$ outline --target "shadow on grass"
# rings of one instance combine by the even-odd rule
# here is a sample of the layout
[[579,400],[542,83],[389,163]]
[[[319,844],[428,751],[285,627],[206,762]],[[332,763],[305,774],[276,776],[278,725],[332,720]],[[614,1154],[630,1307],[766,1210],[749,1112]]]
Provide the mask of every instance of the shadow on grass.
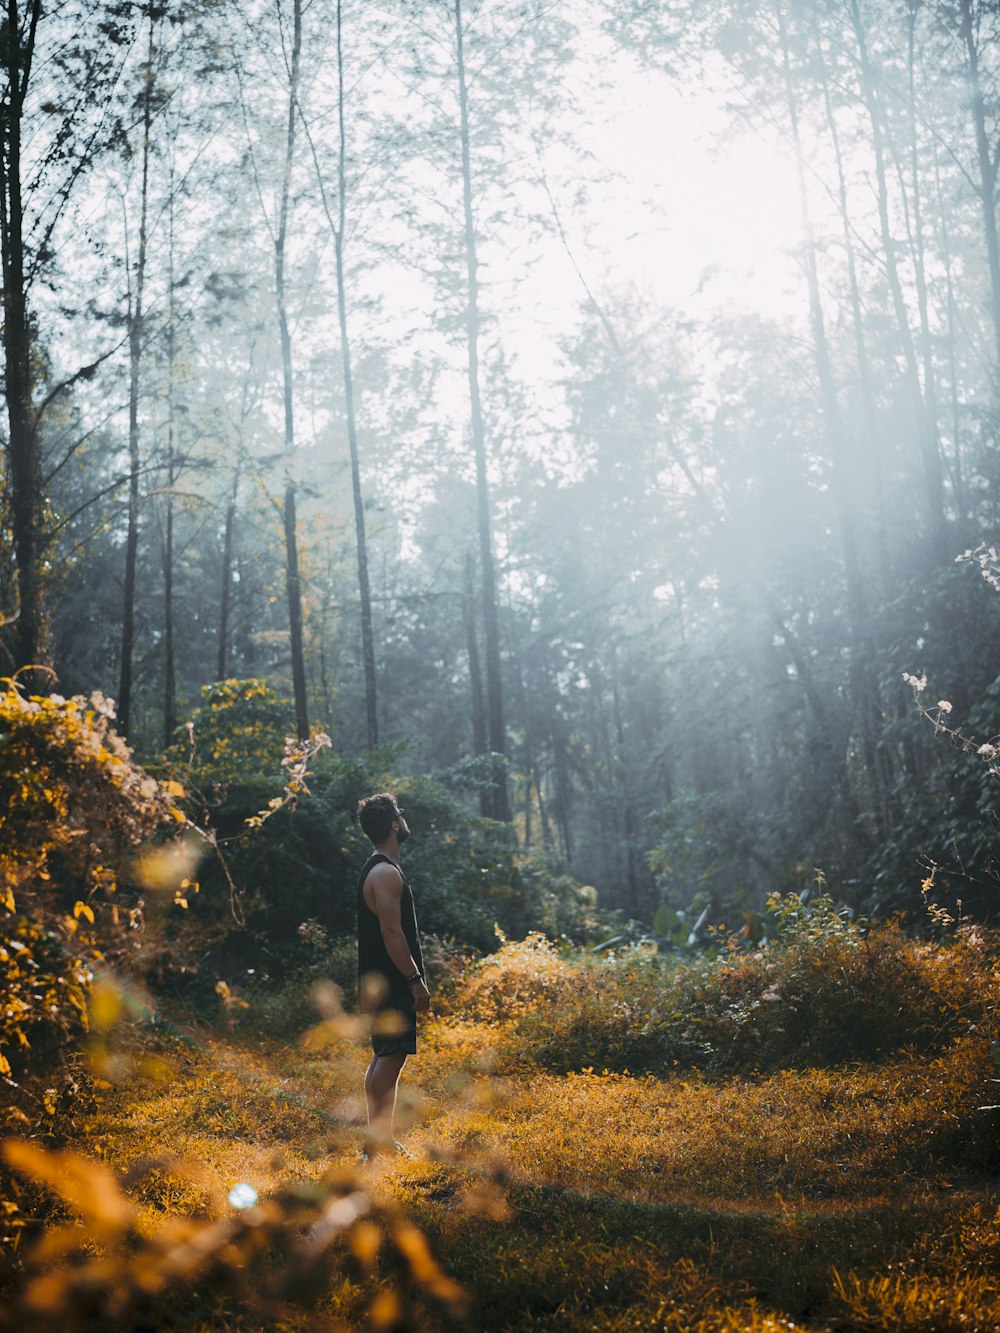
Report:
[[858,1203],[785,1204],[778,1199],[741,1203],[720,1202],[638,1203],[553,1187],[518,1184],[507,1191],[510,1217],[502,1222],[462,1213],[460,1172],[448,1169],[411,1174],[405,1184],[414,1217],[433,1239],[450,1273],[473,1293],[471,1327],[498,1331],[562,1327],[585,1330],[664,1329],[850,1328],[835,1274],[872,1275],[923,1268],[939,1277],[962,1265],[956,1249],[970,1211],[995,1212],[998,1191],[958,1190],[941,1195]]

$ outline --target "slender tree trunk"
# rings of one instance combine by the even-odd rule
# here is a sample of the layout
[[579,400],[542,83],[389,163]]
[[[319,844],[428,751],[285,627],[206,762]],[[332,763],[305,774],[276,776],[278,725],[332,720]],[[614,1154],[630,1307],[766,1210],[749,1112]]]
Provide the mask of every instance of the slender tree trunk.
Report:
[[962,452],[961,409],[957,356],[958,321],[950,230],[944,203],[938,149],[934,144],[934,166],[935,194],[940,253],[945,275],[949,392],[949,410],[951,425],[953,464],[950,470],[956,506],[963,524],[967,523],[970,509],[965,483]]
[[[19,668],[47,663],[39,558],[39,535],[41,486],[36,423],[32,407],[31,342],[24,258],[21,147],[23,105],[30,78],[32,43],[23,44],[17,0],[7,0],[3,56],[4,73],[7,85],[5,102],[0,111],[3,117],[0,162],[3,171],[0,234],[2,252],[4,320],[2,333],[5,375],[4,390],[7,407],[12,536],[17,569],[18,617],[16,628],[16,652]],[[26,6],[25,25],[33,33],[41,13],[41,0]],[[31,692],[44,688],[42,673],[29,673],[24,682]]]
[[837,505],[849,601],[854,629],[858,631],[866,619],[865,597],[857,555],[853,516],[851,512],[847,487],[848,460],[845,456],[845,441],[841,422],[836,383],[826,331],[816,255],[816,247],[810,213],[804,161],[799,128],[798,105],[791,73],[788,42],[783,9],[779,0],[776,10],[778,19],[786,97],[796,161],[814,356],[819,380],[826,438],[832,462],[831,475],[832,487]]
[[[797,169],[814,353],[820,386],[825,433],[831,459],[831,487],[836,505],[844,564],[848,613],[851,635],[851,691],[859,706],[861,744],[870,783],[877,783],[876,741],[878,706],[873,668],[874,652],[867,597],[860,568],[847,475],[850,463],[841,418],[835,377],[827,339],[799,125],[798,104],[792,77],[787,31],[782,3],[776,3],[786,97]],[[844,774],[844,790],[850,790],[845,754],[841,749],[836,756],[837,769]]]
[[571,787],[566,742],[553,726],[551,735],[555,776],[555,818],[560,835],[567,864],[572,867],[574,850],[573,846],[571,822]]
[[620,694],[618,654],[616,645],[612,645],[612,698],[619,784],[622,798],[622,837],[625,847],[625,865],[630,911],[637,917],[642,909],[639,900],[639,885],[636,860],[636,844],[638,831],[634,805],[634,795],[629,775],[630,768],[626,751],[624,720]]
[[[487,753],[487,733],[480,658],[475,619],[475,603],[473,569],[474,561],[471,553],[467,553],[465,569],[465,587],[462,599],[462,609],[467,648],[470,683],[471,709],[474,753],[479,757]],[[480,813],[485,817],[490,815],[492,810],[491,794],[481,787],[479,793]]]
[[861,90],[870,121],[876,173],[877,202],[883,253],[911,395],[916,415],[917,441],[922,464],[925,497],[932,544],[939,553],[944,543],[944,491],[936,421],[921,386],[917,355],[909,323],[890,222],[881,110],[867,45],[867,39],[858,0],[850,0],[850,13],[858,49]]
[[176,315],[174,299],[174,183],[171,171],[169,212],[168,335],[167,450],[167,476],[164,551],[164,747],[171,745],[177,722],[175,647],[174,636],[174,500],[173,489],[176,479],[176,467],[174,439],[176,346]]
[[301,603],[301,587],[297,539],[297,498],[295,485],[290,479],[286,485],[283,506],[283,512],[286,560],[286,578],[288,594],[290,637],[292,648],[293,685],[297,735],[301,741],[309,737],[309,724],[307,711],[303,645],[303,625]]
[[910,108],[910,170],[912,199],[914,271],[918,300],[918,310],[921,332],[921,346],[924,371],[924,392],[929,404],[936,402],[936,387],[931,344],[928,295],[926,278],[922,188],[919,166],[919,149],[917,131],[916,87],[915,72],[915,30],[917,7],[914,0],[910,0],[908,19],[908,89]]
[[298,107],[297,103],[302,37],[302,0],[293,0],[293,35],[289,76],[289,94],[285,157],[278,227],[275,237],[275,281],[283,373],[284,420],[284,441],[286,456],[286,481],[283,505],[287,594],[294,705],[298,738],[303,740],[309,737],[309,727],[304,652],[302,601],[297,537],[296,488],[292,470],[295,441],[292,350],[288,318],[285,273],[285,254]]
[[233,543],[241,470],[239,462],[234,468],[230,492],[226,509],[223,538],[221,591],[216,673],[217,680],[227,679],[229,672],[228,659],[229,649],[232,584]]
[[547,854],[551,849],[551,834],[545,800],[543,791],[537,754],[533,754],[532,760],[531,779],[533,783],[538,802],[539,820],[543,849]]
[[849,207],[847,184],[839,135],[834,112],[818,23],[814,13],[813,20],[814,35],[821,66],[825,111],[837,167],[838,201],[843,241],[847,261],[852,320],[868,458],[871,462],[871,473],[875,499],[876,542],[879,566],[884,581],[891,579],[892,557],[887,535],[887,520],[882,468],[881,448],[870,360],[865,337],[865,325]]
[[134,299],[130,299],[128,330],[130,370],[129,387],[129,467],[128,515],[125,560],[123,611],[118,698],[118,728],[123,736],[129,735],[132,719],[133,666],[135,631],[135,602],[138,553],[139,521],[140,435],[138,418],[144,314],[143,306],[147,252],[148,179],[151,139],[153,65],[156,19],[150,16],[143,102],[143,137],[139,240],[136,271]]
[[[174,521],[173,488],[176,478],[173,431],[172,382],[168,411],[167,480],[164,556],[164,650],[165,654],[164,683],[164,745],[170,746],[177,724],[176,679],[174,622]],[[171,327],[169,338],[172,376],[174,335]]]
[[360,600],[362,644],[366,697],[367,741],[370,751],[378,746],[378,710],[372,610],[370,591],[364,508],[361,485],[350,349],[348,333],[344,262],[346,207],[346,178],[345,165],[346,147],[342,40],[342,2],[337,0],[337,56],[339,149],[338,160],[338,220],[334,235],[335,245],[338,311],[345,396],[345,407],[349,445],[356,535],[359,596]]
[[485,644],[488,739],[492,753],[499,757],[494,767],[491,812],[495,819],[510,821],[510,809],[503,758],[507,754],[503,703],[496,580],[491,532],[491,519],[484,425],[480,392],[479,349],[478,266],[472,199],[469,121],[461,0],[454,0],[454,9],[460,120],[464,229],[467,281],[467,307],[466,318],[472,437],[476,465],[478,518]]
[[997,358],[1000,363],[1000,239],[996,222],[998,159],[991,151],[986,125],[985,102],[980,69],[979,36],[974,0],[959,0],[960,33],[966,49],[968,78],[971,96],[970,105],[974,128],[979,169],[979,193],[983,214],[984,231],[991,286],[991,310]]

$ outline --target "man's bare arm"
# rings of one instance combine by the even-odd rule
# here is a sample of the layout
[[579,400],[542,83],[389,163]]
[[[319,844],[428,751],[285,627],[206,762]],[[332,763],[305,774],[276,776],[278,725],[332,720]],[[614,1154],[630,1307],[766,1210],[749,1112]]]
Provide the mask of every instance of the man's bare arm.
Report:
[[[408,978],[419,971],[418,965],[411,953],[401,922],[401,904],[403,884],[401,873],[392,865],[382,861],[370,871],[366,887],[370,886],[374,909],[378,918],[382,937],[391,960],[404,977]],[[429,1007],[429,993],[424,982],[413,983],[412,990],[416,1009],[420,1013]]]

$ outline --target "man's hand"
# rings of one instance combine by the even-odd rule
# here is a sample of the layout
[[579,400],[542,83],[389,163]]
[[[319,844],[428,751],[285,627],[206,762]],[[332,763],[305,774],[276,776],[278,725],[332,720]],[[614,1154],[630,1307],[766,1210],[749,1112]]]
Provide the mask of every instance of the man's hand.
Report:
[[421,1013],[428,1011],[430,1006],[430,994],[426,985],[421,978],[411,984],[411,991],[413,998],[416,1012]]

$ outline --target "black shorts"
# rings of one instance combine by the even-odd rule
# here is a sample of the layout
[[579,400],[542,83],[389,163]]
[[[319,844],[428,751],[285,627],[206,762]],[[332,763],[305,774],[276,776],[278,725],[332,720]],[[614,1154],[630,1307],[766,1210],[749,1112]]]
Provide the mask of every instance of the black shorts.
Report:
[[371,1046],[375,1055],[384,1056],[400,1053],[411,1055],[416,1054],[416,1012],[401,998],[397,1003],[399,1007],[387,1004],[372,1016]]

